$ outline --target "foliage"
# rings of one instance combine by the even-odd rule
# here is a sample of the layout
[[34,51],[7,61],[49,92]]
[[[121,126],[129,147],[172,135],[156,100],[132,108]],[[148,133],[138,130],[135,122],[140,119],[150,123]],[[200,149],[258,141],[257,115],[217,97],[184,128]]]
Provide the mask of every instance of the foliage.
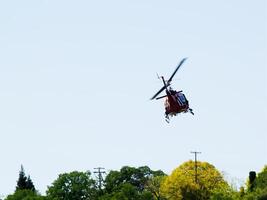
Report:
[[163,181],[165,180],[166,176],[167,175],[163,175],[159,176],[155,176],[149,179],[147,183],[145,188],[146,188],[147,191],[151,192],[151,193],[155,199],[160,200],[164,199],[163,198],[162,193],[161,195],[160,187]]
[[94,199],[96,194],[96,190],[95,181],[91,178],[90,173],[91,172],[83,172],[73,171],[73,172],[61,174],[59,176],[52,184],[52,186],[48,187],[47,194],[48,197],[54,200],[75,200],[73,199],[85,200]]
[[19,177],[17,183],[16,190],[21,190],[26,189],[27,181],[27,177],[25,175],[24,169],[22,165],[21,164],[21,169],[19,173]]
[[141,193],[139,193],[136,187],[128,183],[125,183],[121,185],[120,189],[109,194],[107,193],[100,197],[99,200],[153,200],[153,198],[152,194],[146,191],[144,191]]
[[170,200],[189,199],[194,199],[205,200],[210,198],[214,191],[219,190],[225,189],[229,188],[228,184],[224,181],[222,176],[218,170],[212,165],[206,162],[197,162],[197,183],[195,180],[195,164],[192,160],[184,163],[174,170],[171,175],[167,177],[161,186],[161,190],[165,197]]
[[31,191],[35,192],[35,187],[30,177],[31,176],[28,176],[26,182],[26,189],[33,190]]
[[31,191],[35,192],[35,187],[29,175],[28,178],[26,177],[23,166],[21,164],[21,169],[19,173],[19,177],[17,183],[16,190],[33,190]]
[[[267,200],[267,166],[265,166],[261,172],[257,174],[256,178],[255,179],[251,185],[251,181],[249,180],[247,184],[247,191],[246,191],[244,196],[243,197],[244,200]],[[250,186],[253,184],[253,187]]]
[[256,176],[256,173],[252,171],[252,172],[249,173],[249,175],[247,183],[247,187],[246,191],[242,186],[239,192],[237,192],[233,190],[228,191],[224,190],[221,189],[213,193],[211,200],[261,200],[267,200],[267,167],[265,166],[261,172]]
[[154,199],[152,192],[147,188],[149,181],[150,180],[154,177],[161,176],[165,174],[161,171],[154,171],[149,168],[150,167],[145,166],[137,168],[127,166],[123,167],[122,167],[120,171],[112,171],[106,176],[105,183],[105,195],[104,195],[99,199],[132,199],[139,200],[143,199],[145,200]]
[[252,192],[248,192],[239,200],[243,199],[241,200],[267,200],[267,190],[263,191],[265,190],[260,189],[256,189]]
[[256,180],[256,187],[260,189],[265,189],[266,191],[267,187],[267,165],[265,166],[264,166],[263,170],[259,173],[258,174]]
[[47,198],[37,194],[37,193],[31,190],[24,189],[20,189],[16,191],[15,192],[15,193],[11,195],[8,195],[6,199],[4,200],[47,200]]
[[166,176],[161,170],[155,171],[146,166],[137,168],[127,166],[123,167],[118,171],[110,171],[105,180],[103,189],[97,189],[95,181],[91,177],[90,172],[73,172],[61,174],[58,177],[47,190],[47,196],[42,196],[36,191],[30,176],[26,177],[22,165],[19,175],[15,192],[4,199],[7,200],[90,200],[178,200],[192,200],[196,199],[201,200],[207,199],[214,200],[267,200],[267,166],[264,167],[262,171],[257,174],[254,172],[249,174],[247,187],[242,187],[237,191],[231,187],[224,181],[222,176],[214,166],[206,162],[197,162],[197,182],[195,178],[195,164],[192,160],[184,163],[174,170],[170,176]]
[[213,191],[211,195],[210,200],[238,200],[242,198],[241,193],[240,193],[236,191],[232,188],[228,187],[224,188],[220,188],[216,190]]
[[254,190],[256,182],[255,180],[256,178],[256,172],[254,171],[250,171],[249,173],[248,186],[248,190],[252,192]]

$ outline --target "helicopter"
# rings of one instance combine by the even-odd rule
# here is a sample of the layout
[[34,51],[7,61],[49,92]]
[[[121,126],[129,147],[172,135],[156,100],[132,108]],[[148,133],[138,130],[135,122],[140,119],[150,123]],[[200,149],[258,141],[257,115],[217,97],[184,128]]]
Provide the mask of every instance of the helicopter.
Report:
[[[190,112],[193,116],[194,114],[193,110],[189,107],[189,102],[184,94],[182,90],[178,91],[174,90],[170,87],[171,83],[172,80],[176,73],[184,62],[185,62],[187,58],[183,58],[178,65],[168,80],[165,80],[163,76],[157,78],[163,79],[162,80],[164,85],[150,100],[156,99],[157,100],[164,98],[165,98],[164,107],[165,105],[165,119],[169,124],[170,118],[170,117],[175,116],[180,113],[185,113]],[[165,89],[166,95],[161,96],[159,98],[158,95],[164,91]]]

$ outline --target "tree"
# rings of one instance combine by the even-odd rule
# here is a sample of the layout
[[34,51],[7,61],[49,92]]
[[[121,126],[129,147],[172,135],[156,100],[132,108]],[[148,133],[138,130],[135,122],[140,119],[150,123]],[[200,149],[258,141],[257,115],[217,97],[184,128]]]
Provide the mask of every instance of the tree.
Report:
[[261,172],[256,175],[256,172],[253,171],[249,172],[249,175],[248,180],[246,184],[246,189],[243,187],[241,187],[239,192],[234,190],[234,189],[229,188],[219,189],[213,192],[213,193],[210,199],[213,200],[267,200],[267,166],[265,166]]
[[239,192],[234,190],[234,189],[230,187],[228,188],[220,188],[213,191],[211,195],[210,200],[237,200],[242,199],[242,197]]
[[255,186],[256,172],[255,171],[251,171],[250,173],[249,171],[249,184],[248,182],[249,186],[249,190],[252,191],[254,190]]
[[209,199],[213,192],[213,191],[218,190],[229,187],[227,183],[223,179],[221,173],[212,165],[206,162],[197,162],[197,181],[196,183],[195,164],[192,160],[184,163],[174,170],[171,175],[167,177],[164,181],[161,186],[161,190],[165,198],[172,200],[188,199],[192,200],[196,199],[200,200]]
[[52,186],[48,187],[47,194],[48,197],[52,199],[61,200],[72,200],[76,199],[83,200],[95,199],[96,193],[96,188],[95,181],[91,178],[91,174],[88,170],[88,172],[83,172],[73,171],[73,172],[61,174],[59,176],[52,184]]
[[243,195],[243,199],[248,200],[267,200],[267,166],[264,166],[263,170],[257,174],[257,177],[255,172],[253,173],[250,172],[247,184],[247,192],[246,190],[244,197]]
[[[136,187],[128,183],[123,183],[118,190],[114,191],[111,193],[107,193],[100,197],[99,199],[102,200],[143,200],[141,199],[147,200],[151,200],[153,196],[147,197],[147,193],[146,195],[141,193],[141,195],[138,191]],[[145,195],[146,197],[146,198],[144,197]]]
[[42,196],[31,190],[23,189],[24,190],[19,190],[15,191],[15,193],[11,195],[8,195],[6,199],[4,200],[49,200],[46,197]]
[[149,179],[147,183],[145,189],[146,187],[146,190],[150,191],[154,197],[155,199],[159,200],[163,200],[164,198],[161,193],[160,188],[161,185],[164,180],[165,180],[166,176],[167,175],[159,175],[161,176],[156,176]]
[[36,191],[35,188],[35,187],[30,177],[31,176],[28,176],[26,182],[26,189],[31,190],[34,192]]
[[128,200],[129,199],[140,200],[144,199],[145,200],[153,200],[154,198],[152,192],[147,189],[146,187],[148,183],[149,180],[154,177],[163,175],[165,174],[161,171],[154,171],[149,168],[150,167],[145,166],[137,168],[133,167],[125,166],[126,167],[122,167],[120,171],[112,171],[106,176],[105,181],[105,191],[104,189],[105,194],[100,198],[101,200],[112,199],[120,200],[120,199],[124,200],[124,199]]
[[265,166],[264,167],[261,172],[258,173],[256,180],[256,187],[260,189],[267,189],[267,165]]
[[21,169],[19,173],[19,177],[17,183],[16,190],[22,190],[27,188],[27,177],[25,175],[24,169],[22,164],[21,166]]
[[21,165],[21,169],[19,173],[19,177],[17,182],[16,191],[19,190],[33,190],[31,191],[35,192],[35,188],[33,183],[29,175],[27,178],[24,171],[23,165]]
[[256,188],[261,191],[259,193],[259,198],[257,199],[262,200],[267,200],[267,164],[259,174],[258,172],[258,175],[256,179]]

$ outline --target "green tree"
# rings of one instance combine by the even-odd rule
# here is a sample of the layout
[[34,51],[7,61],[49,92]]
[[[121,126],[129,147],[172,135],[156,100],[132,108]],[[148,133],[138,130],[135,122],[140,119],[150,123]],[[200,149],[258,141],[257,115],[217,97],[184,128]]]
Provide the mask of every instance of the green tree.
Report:
[[49,186],[47,191],[47,195],[50,199],[57,200],[84,200],[95,199],[96,197],[96,187],[95,182],[91,177],[91,175],[89,171],[84,173],[84,172],[73,171],[73,172],[61,174],[59,176],[52,184],[52,186]]
[[264,166],[263,170],[256,175],[258,176],[254,176],[252,179],[254,181],[251,181],[251,173],[250,172],[247,184],[247,189],[243,197],[244,200],[267,200],[267,166]]
[[239,192],[234,190],[235,189],[228,187],[230,188],[221,188],[214,190],[213,191],[211,195],[210,200],[236,200],[243,199],[240,197],[242,197]]
[[164,180],[165,180],[166,176],[167,175],[162,175],[158,176],[155,176],[151,178],[148,180],[145,189],[146,187],[146,190],[151,192],[154,198],[154,199],[159,200],[163,200],[164,198],[161,193],[160,188],[161,185]]
[[264,167],[260,173],[258,173],[256,180],[256,187],[260,189],[267,189],[267,165],[265,166]]
[[100,198],[101,200],[112,199],[118,199],[118,200],[122,199],[131,200],[129,199],[140,200],[150,200],[154,199],[152,192],[146,189],[149,180],[154,177],[163,175],[165,174],[161,171],[154,171],[149,168],[150,167],[144,166],[138,168],[126,166],[122,167],[120,171],[112,171],[106,176],[105,181],[105,194]]
[[164,181],[161,186],[161,190],[164,196],[169,200],[192,200],[196,199],[201,200],[206,200],[210,198],[214,191],[229,188],[229,185],[223,179],[223,177],[219,171],[212,165],[206,162],[197,162],[197,183],[195,180],[195,163],[191,160],[184,163],[174,170],[171,175],[167,177]]
[[20,190],[22,189],[15,191],[15,193],[11,195],[8,195],[5,200],[49,200],[46,197],[42,196],[31,190],[24,189]]
[[113,193],[108,194],[108,193],[103,195],[100,199],[101,200],[140,200],[141,198],[136,187],[128,183],[123,183],[118,190],[111,192]]
[[256,187],[259,191],[260,190],[258,197],[258,200],[267,200],[267,165],[265,166],[264,166],[263,170],[259,173],[258,174],[256,181]]

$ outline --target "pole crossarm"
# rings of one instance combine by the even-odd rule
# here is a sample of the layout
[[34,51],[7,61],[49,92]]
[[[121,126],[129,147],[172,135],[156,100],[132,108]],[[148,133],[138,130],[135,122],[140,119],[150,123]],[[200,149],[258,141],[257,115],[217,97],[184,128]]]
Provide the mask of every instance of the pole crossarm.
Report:
[[104,181],[102,174],[104,174],[107,172],[103,171],[106,169],[102,167],[98,167],[93,169],[98,170],[93,172],[95,174],[97,174],[98,183],[98,187],[100,191],[102,189],[102,185],[104,184],[102,184]]

